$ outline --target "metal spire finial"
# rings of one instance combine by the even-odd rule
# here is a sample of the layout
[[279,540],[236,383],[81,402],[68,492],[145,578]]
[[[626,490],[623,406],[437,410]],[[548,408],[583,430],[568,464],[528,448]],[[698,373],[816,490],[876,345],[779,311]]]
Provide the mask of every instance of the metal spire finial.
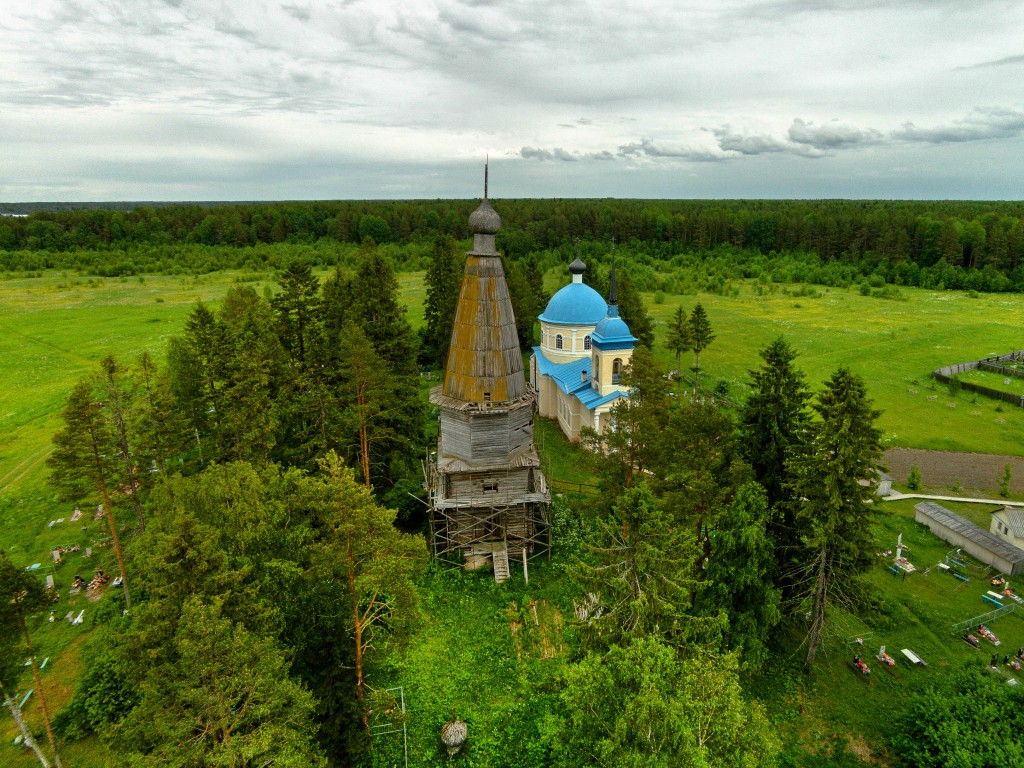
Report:
[[617,305],[617,299],[615,273],[615,239],[613,236],[612,241],[612,261],[610,277],[609,296],[609,303],[612,307]]
[[488,200],[488,173],[489,159],[489,155],[485,155],[485,179],[484,200]]

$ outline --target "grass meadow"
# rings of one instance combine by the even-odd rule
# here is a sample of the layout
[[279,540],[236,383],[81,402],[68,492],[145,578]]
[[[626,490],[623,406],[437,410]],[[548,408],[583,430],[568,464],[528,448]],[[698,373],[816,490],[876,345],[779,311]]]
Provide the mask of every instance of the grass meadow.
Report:
[[[797,363],[815,389],[837,366],[846,365],[867,379],[889,445],[1023,455],[1024,410],[962,395],[954,399],[945,387],[931,384],[928,373],[938,366],[1023,348],[1024,297],[1004,294],[969,298],[963,293],[902,289],[903,302],[861,296],[856,289],[816,289],[799,296],[741,284],[738,295],[644,296],[657,326],[659,356],[668,368],[676,362],[661,345],[667,322],[680,304],[688,310],[700,300],[718,337],[701,356],[701,381],[708,389],[725,380],[732,398],[744,399],[748,370],[760,364],[757,351],[781,334],[800,352]],[[101,522],[84,517],[85,529],[67,522],[48,527],[48,522],[71,514],[47,487],[45,463],[64,399],[77,379],[92,372],[108,352],[127,360],[146,349],[160,358],[169,337],[180,332],[195,301],[215,302],[232,286],[244,281],[259,291],[275,288],[271,275],[217,273],[199,277],[159,276],[87,279],[50,272],[39,277],[0,279],[0,544],[18,564],[42,563],[40,573],[49,572],[48,551],[57,544],[95,545],[95,555],[88,563],[70,556],[53,571],[64,587],[76,572],[115,568]],[[959,660],[985,657],[948,633],[951,624],[984,611],[977,582],[967,586],[939,573],[899,581],[880,566],[872,576],[884,598],[878,614],[865,620],[840,616],[825,647],[820,670],[805,684],[789,684],[764,691],[776,722],[794,743],[812,743],[824,733],[857,732],[876,752],[884,742],[890,712],[915,688]],[[498,593],[485,584],[460,585],[462,610],[438,607],[402,664],[413,682],[426,685],[444,673],[435,667],[450,639],[445,628],[463,615],[480,614],[479,623],[463,631],[492,638],[470,654],[494,672],[495,695],[526,701],[532,682],[550,679],[545,667],[556,664],[560,651],[508,656],[516,615],[534,600],[559,601],[557,572],[540,565],[535,581]],[[59,603],[56,623],[37,616],[30,627],[41,658],[51,658],[42,676],[53,712],[69,701],[82,664],[80,653],[99,607],[81,597]],[[947,548],[914,522],[911,502],[886,503],[878,523],[879,547],[892,546],[899,532],[910,545],[909,557],[921,567],[937,563]],[[893,674],[878,668],[867,682],[849,670],[847,636],[869,635],[867,659],[884,643],[891,651],[909,646],[931,664],[926,670],[900,665]],[[546,470],[562,477],[593,483],[592,470],[549,422],[537,427]],[[95,738],[64,746],[66,764],[97,766],[117,764]],[[402,298],[414,327],[423,325],[423,273],[398,274]],[[31,755],[8,746],[15,733],[11,720],[0,725],[0,765],[31,766]],[[1024,619],[1011,616],[992,625],[1007,649],[1024,645]],[[410,742],[429,744],[446,710],[410,722]],[[477,724],[530,717],[526,712],[482,709],[473,714]],[[472,699],[477,681],[471,676],[446,682],[454,695]],[[83,627],[72,627],[60,618],[70,609],[86,611]],[[447,593],[449,576],[434,575],[427,591]],[[34,696],[25,706],[29,722],[40,723]],[[548,273],[548,290],[560,288],[568,278]],[[132,520],[121,521],[130,538]]]

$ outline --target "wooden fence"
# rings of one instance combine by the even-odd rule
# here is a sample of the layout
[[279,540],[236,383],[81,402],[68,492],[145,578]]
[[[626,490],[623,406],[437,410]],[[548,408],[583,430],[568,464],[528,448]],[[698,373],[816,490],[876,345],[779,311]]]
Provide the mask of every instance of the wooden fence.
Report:
[[[1024,360],[1024,350],[989,358],[946,366],[932,371],[932,377],[938,381],[948,383],[958,374],[977,369],[981,369],[1018,377],[1024,378],[1024,372],[1001,364],[1005,362]],[[973,392],[994,399],[1003,401],[1019,407],[1024,407],[1024,395],[1018,395],[971,382],[957,380],[963,390]]]

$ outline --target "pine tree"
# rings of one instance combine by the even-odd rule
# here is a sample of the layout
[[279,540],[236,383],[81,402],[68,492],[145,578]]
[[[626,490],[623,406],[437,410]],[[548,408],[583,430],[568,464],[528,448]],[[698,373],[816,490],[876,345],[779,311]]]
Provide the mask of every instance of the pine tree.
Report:
[[393,381],[383,360],[377,353],[360,327],[349,323],[342,336],[341,359],[342,382],[340,393],[340,404],[345,410],[348,431],[356,437],[354,449],[348,454],[355,459],[352,463],[360,467],[365,488],[372,489],[374,473],[371,467],[377,468],[377,450],[385,451],[390,443],[394,444],[396,436],[391,430],[389,417],[396,406],[393,394]]
[[695,374],[695,383],[694,394],[697,395],[699,391],[699,355],[711,344],[715,337],[705,310],[701,304],[697,302],[691,311],[690,320],[691,343],[695,356],[694,370]]
[[81,380],[71,392],[62,412],[64,427],[53,435],[54,451],[46,461],[51,470],[51,482],[66,499],[77,500],[99,493],[102,500],[118,563],[126,605],[131,606],[129,586],[115,516],[107,486],[117,474],[114,458],[117,452],[116,440],[102,412],[102,405],[94,399],[91,385],[88,380]]
[[796,518],[804,548],[800,560],[800,575],[794,580],[810,585],[811,617],[806,665],[812,666],[822,639],[829,607],[837,603],[851,606],[860,587],[857,577],[871,567],[875,545],[871,525],[877,505],[873,504],[871,484],[860,485],[860,480],[874,480],[882,454],[881,431],[874,425],[881,412],[872,408],[863,380],[845,367],[840,367],[824,385],[812,408],[819,418],[812,426],[813,435],[808,452],[791,460],[788,470],[793,474],[792,497],[799,500]]
[[365,703],[368,687],[366,676],[370,653],[384,649],[389,641],[398,638],[418,615],[417,596],[414,579],[426,561],[427,551],[422,537],[399,532],[394,526],[395,512],[379,506],[368,491],[356,482],[352,471],[346,467],[336,454],[330,453],[320,463],[321,477],[311,484],[315,507],[321,517],[319,527],[328,533],[314,552],[315,566],[322,577],[343,585],[347,592],[349,617],[344,623],[354,651],[356,697],[361,708],[364,726],[367,721]]
[[140,496],[140,483],[137,463],[138,459],[133,444],[134,440],[129,438],[129,422],[134,396],[125,370],[112,355],[107,355],[101,362],[101,387],[105,398],[104,411],[111,425],[114,437],[124,485],[128,490],[140,531],[145,530],[145,523]]
[[[54,756],[54,765],[61,768],[61,762],[57,749],[50,715],[36,657],[26,623],[26,617],[45,609],[53,603],[45,589],[35,576],[14,565],[5,551],[0,550],[0,692],[17,721],[21,711],[15,712],[16,705],[8,694],[15,681],[15,673],[20,665],[20,659],[15,663],[11,655],[19,635],[24,642],[24,650],[28,652],[33,675],[35,689],[43,716],[49,743]],[[36,746],[34,750],[45,767],[48,762]]]

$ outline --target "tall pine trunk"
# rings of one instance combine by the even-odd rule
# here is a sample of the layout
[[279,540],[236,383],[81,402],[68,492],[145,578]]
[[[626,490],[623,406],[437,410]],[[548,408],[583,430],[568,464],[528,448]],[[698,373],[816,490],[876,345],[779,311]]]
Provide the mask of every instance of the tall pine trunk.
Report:
[[48,740],[54,755],[54,763],[57,768],[62,768],[62,766],[57,749],[48,708],[46,702],[38,666],[23,614],[19,611],[18,615],[29,655],[37,693],[46,728]]
[[92,445],[97,471],[97,477],[101,490],[105,512],[112,535],[113,545],[118,562],[124,595],[127,609],[131,607],[131,601],[128,581],[125,568],[123,553],[121,548],[113,509],[110,500],[98,445],[94,435],[92,435]]

